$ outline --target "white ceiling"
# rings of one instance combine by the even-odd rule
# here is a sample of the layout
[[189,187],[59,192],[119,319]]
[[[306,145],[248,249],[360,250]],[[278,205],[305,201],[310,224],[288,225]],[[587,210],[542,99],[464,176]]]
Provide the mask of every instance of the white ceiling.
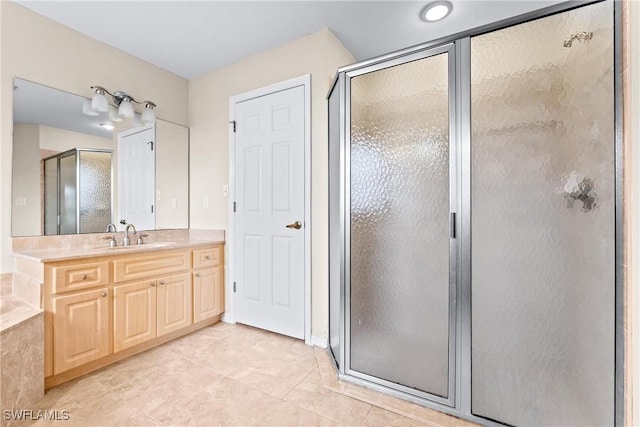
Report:
[[359,61],[541,8],[562,1],[554,0],[451,0],[454,6],[451,15],[437,23],[425,23],[418,18],[419,10],[431,1],[362,1],[354,0],[332,1],[190,1],[122,1],[100,0],[70,1],[31,1],[13,0],[22,5],[91,37],[186,78],[191,79],[326,27],[333,31],[355,58]]

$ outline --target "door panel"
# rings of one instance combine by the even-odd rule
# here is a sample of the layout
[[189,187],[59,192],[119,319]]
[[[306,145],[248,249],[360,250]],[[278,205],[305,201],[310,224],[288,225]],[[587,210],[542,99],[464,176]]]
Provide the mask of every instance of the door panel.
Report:
[[[613,21],[613,2],[603,2],[483,35],[471,39],[472,117],[472,283],[472,413],[513,425],[614,425],[615,335],[615,217]],[[584,31],[592,37],[573,37]]]
[[186,273],[179,275],[162,277],[157,280],[157,335],[160,336],[183,328],[192,324],[192,300],[191,273]]
[[118,147],[118,160],[119,216],[118,221],[123,220],[135,225],[138,230],[146,230],[155,229],[155,130],[151,128],[134,134],[120,137]]
[[72,368],[79,366],[107,355],[111,352],[111,340],[109,291],[106,287],[92,291],[75,293],[71,295],[55,297],[53,298],[54,324],[54,374],[58,374]]
[[114,287],[114,353],[152,339],[156,337],[156,283],[154,279],[140,282]]
[[449,397],[450,379],[450,318],[452,311],[450,293],[456,279],[450,278],[450,249],[449,222],[451,205],[450,190],[452,179],[450,172],[449,125],[450,109],[449,54],[445,51],[429,57],[356,76],[351,78],[350,221],[351,266],[350,281],[350,366],[352,370],[444,398]]
[[235,246],[237,295],[235,302],[237,321],[298,338],[304,338],[305,291],[304,286],[304,257],[305,245],[303,228],[286,228],[288,224],[304,220],[304,159],[305,123],[304,86],[293,88],[237,103],[235,109],[237,132],[235,136],[236,182]]

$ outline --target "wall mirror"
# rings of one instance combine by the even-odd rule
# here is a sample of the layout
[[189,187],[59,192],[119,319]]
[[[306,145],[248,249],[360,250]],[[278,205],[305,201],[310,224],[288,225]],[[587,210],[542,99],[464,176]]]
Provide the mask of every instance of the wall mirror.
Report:
[[[120,188],[130,188],[127,182],[118,180],[118,134],[135,132],[138,125],[131,121],[115,123],[110,120],[108,112],[91,117],[82,113],[83,103],[87,98],[25,80],[18,78],[14,79],[13,115],[12,202],[12,237],[104,232],[109,223],[115,223],[121,231],[119,206]],[[154,221],[143,229],[171,229],[188,228],[189,214],[188,204],[189,184],[189,131],[186,127],[158,119],[153,126],[155,158],[155,186],[140,197],[153,203]]]

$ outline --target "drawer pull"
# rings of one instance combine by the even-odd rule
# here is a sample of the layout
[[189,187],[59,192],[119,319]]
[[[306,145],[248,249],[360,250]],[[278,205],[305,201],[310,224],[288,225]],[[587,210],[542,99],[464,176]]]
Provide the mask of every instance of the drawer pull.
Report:
[[211,260],[212,258],[212,256],[211,255],[207,255],[205,258],[208,260]]
[[151,282],[150,285],[150,286],[155,287],[156,286],[155,282]]
[[159,282],[160,285],[164,285],[166,283],[162,280],[160,281]]
[[101,296],[104,297],[108,296],[107,295],[107,292],[101,292]]
[[87,279],[87,275],[86,274],[82,274],[81,278],[82,280],[86,280]]
[[200,277],[201,277],[200,273],[196,273],[195,276],[199,278]]

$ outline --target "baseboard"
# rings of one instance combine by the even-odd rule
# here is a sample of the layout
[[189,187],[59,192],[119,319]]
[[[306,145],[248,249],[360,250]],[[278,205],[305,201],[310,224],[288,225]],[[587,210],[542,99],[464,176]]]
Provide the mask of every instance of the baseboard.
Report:
[[221,321],[225,323],[234,324],[236,323],[235,319],[233,315],[229,313],[229,314],[225,312],[222,316]]
[[315,346],[317,346],[323,348],[327,348],[328,344],[327,338],[323,338],[315,336],[311,336],[310,345]]

